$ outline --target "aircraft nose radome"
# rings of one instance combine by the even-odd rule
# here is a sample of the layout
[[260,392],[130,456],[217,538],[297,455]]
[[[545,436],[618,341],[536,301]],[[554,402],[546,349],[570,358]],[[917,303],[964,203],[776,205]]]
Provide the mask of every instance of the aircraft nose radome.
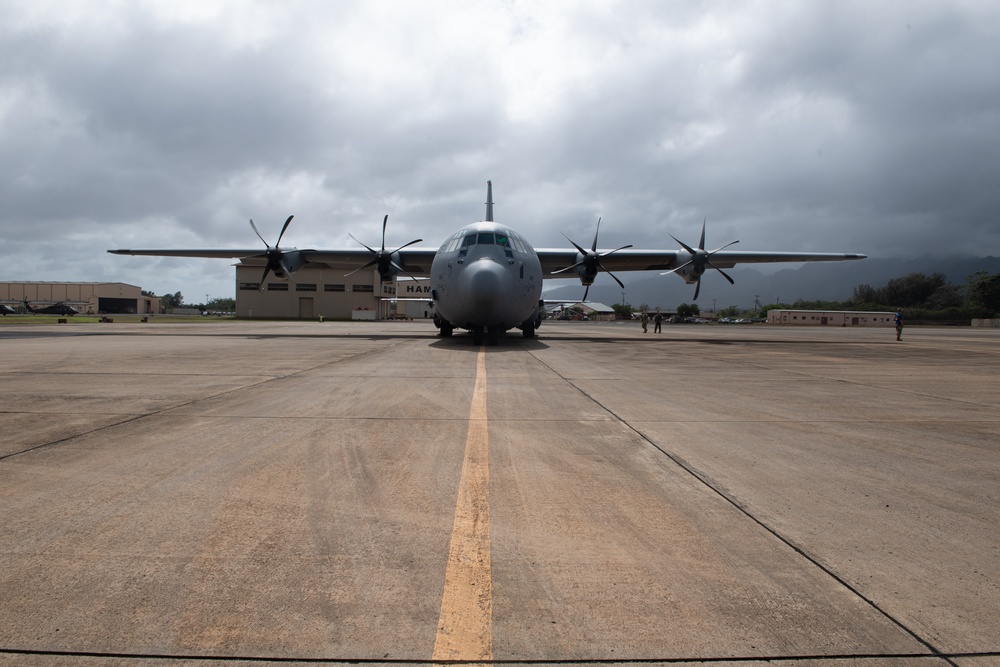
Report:
[[464,301],[469,309],[470,320],[474,322],[484,322],[491,325],[498,316],[498,308],[502,305],[505,291],[505,273],[504,268],[488,258],[474,262],[466,267],[463,273]]
[[477,303],[485,305],[494,303],[501,297],[503,289],[503,268],[491,260],[480,260],[468,267],[468,284],[470,293]]

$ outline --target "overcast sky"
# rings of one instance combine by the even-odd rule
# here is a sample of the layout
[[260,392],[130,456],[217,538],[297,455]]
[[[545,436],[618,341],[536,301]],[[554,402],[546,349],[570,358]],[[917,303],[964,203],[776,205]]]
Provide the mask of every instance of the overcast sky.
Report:
[[707,216],[709,249],[740,238],[739,249],[863,252],[875,257],[1000,253],[1000,3],[948,1],[626,2],[302,0],[281,2],[0,0],[0,241],[3,257],[0,280],[124,281],[161,294],[181,290],[189,303],[235,294],[233,269],[227,260],[137,258],[108,255],[107,248],[252,247],[260,244],[247,222],[252,218],[272,244],[286,216],[296,215],[281,245],[330,248],[353,246],[347,233],[378,246],[383,215],[389,214],[388,246],[420,237],[435,248],[452,230],[484,217],[485,181],[494,181],[495,218],[522,232],[537,247],[566,246],[562,232],[588,247],[602,215],[600,247],[676,248],[668,233],[694,245]]

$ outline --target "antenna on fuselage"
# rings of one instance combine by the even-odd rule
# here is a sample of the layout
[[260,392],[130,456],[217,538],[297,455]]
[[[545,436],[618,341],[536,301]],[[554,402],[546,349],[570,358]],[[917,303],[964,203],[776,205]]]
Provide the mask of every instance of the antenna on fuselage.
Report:
[[486,216],[485,221],[493,221],[493,206],[492,185],[491,181],[487,181],[487,189]]

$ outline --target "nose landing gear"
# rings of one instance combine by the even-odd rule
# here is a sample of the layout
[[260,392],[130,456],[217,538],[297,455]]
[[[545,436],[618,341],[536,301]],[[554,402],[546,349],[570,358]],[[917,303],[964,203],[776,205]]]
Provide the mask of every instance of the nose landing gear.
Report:
[[486,335],[486,339],[489,346],[496,346],[499,342],[499,338],[502,328],[497,325],[486,327],[475,327],[472,329],[473,339],[473,345],[478,346],[483,345],[484,332]]

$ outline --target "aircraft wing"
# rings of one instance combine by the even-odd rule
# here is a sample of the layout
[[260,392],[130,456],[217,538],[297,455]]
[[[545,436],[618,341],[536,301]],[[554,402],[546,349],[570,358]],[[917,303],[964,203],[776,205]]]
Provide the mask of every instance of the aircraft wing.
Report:
[[[358,269],[372,261],[374,255],[364,248],[321,250],[310,249],[280,248],[284,253],[297,253],[305,263],[350,271]],[[109,253],[120,255],[236,259],[252,261],[258,259],[263,263],[266,259],[266,249],[259,248],[245,249],[124,249],[108,250]],[[399,263],[406,272],[414,276],[430,276],[430,266],[437,249],[409,247],[398,251]]]
[[736,264],[749,263],[785,263],[856,260],[868,258],[866,254],[852,253],[807,253],[785,252],[749,251],[727,251],[718,252],[711,255],[711,264],[721,268],[733,268]]
[[108,250],[108,253],[122,255],[178,257],[207,258],[239,258],[259,256],[264,256],[264,250],[257,248],[252,249],[122,249]]
[[[605,270],[614,272],[629,271],[669,271],[679,267],[690,259],[690,254],[679,250],[652,250],[629,248],[613,251],[597,249],[597,253],[602,254],[601,263]],[[711,255],[711,263],[718,268],[731,268],[737,264],[751,263],[838,261],[864,259],[867,255],[855,253],[812,253],[720,250]],[[554,273],[574,264],[581,258],[574,249],[556,249],[546,248],[537,250],[542,267],[544,277],[575,277],[574,272]]]
[[[357,269],[372,261],[373,255],[363,247],[359,249],[313,250],[301,250],[303,258],[309,263],[326,266],[335,269],[350,271]],[[407,247],[397,251],[400,266],[409,274],[413,276],[430,276],[431,264],[438,248]]]

